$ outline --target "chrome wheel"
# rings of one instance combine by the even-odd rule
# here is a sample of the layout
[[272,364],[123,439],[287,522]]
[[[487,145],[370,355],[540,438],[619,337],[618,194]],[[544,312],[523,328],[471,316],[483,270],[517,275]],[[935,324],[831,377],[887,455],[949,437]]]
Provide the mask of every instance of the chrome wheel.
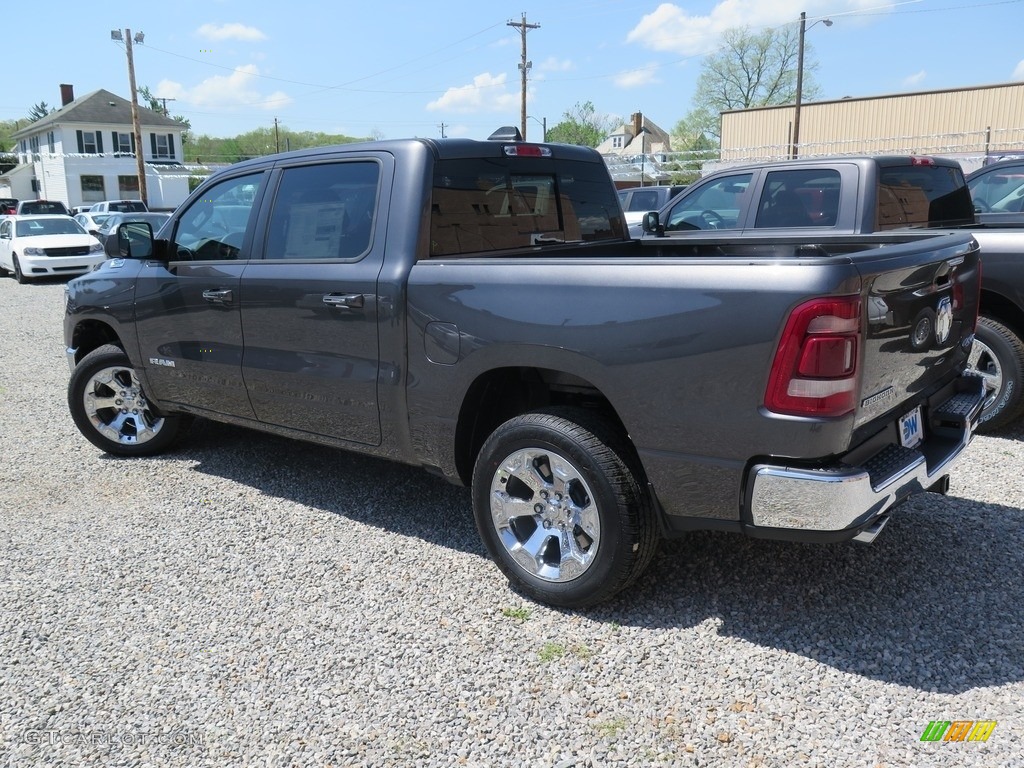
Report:
[[122,366],[109,366],[96,371],[86,381],[82,398],[84,412],[88,420],[98,433],[108,440],[123,446],[135,446],[144,444],[157,437],[164,425],[165,419],[152,411],[134,371],[130,368]]
[[968,369],[981,377],[984,381],[989,394],[983,407],[988,408],[993,404],[1003,388],[1003,373],[999,359],[990,347],[976,337],[973,344],[968,360]]
[[579,469],[566,458],[550,450],[527,448],[514,452],[502,461],[491,482],[491,521],[504,548],[515,562],[528,573],[546,581],[565,582],[580,577],[594,561],[600,546],[601,522],[594,495]]

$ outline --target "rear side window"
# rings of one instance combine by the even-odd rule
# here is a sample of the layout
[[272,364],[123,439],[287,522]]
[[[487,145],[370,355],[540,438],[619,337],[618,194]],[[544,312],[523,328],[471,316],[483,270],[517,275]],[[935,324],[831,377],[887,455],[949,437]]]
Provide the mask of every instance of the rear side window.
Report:
[[266,259],[318,260],[337,259],[352,260],[360,257],[370,249],[381,168],[375,161],[348,161],[293,167],[284,170],[272,212],[266,252]]
[[969,191],[959,170],[951,167],[934,165],[910,165],[880,168],[876,216],[876,229],[884,230],[902,227],[937,227],[974,223],[974,210]]
[[787,228],[832,227],[836,225],[838,218],[840,194],[840,173],[832,169],[802,169],[770,172],[767,176],[758,205],[754,228]]
[[620,203],[604,166],[596,163],[558,162],[537,162],[522,158],[484,159],[439,160],[435,167],[431,204],[430,256],[443,256],[518,248],[551,243],[623,239],[625,235]]

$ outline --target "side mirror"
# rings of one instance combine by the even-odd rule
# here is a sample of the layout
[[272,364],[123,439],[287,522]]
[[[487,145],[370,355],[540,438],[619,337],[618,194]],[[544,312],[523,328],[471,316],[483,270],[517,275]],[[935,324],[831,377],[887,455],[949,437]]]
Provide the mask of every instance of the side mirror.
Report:
[[150,258],[153,254],[153,234],[151,225],[147,222],[129,222],[118,225],[117,232],[118,253],[121,257],[139,259]]
[[645,214],[642,219],[642,228],[645,233],[660,235],[664,235],[664,230],[660,223],[659,213],[656,211],[652,211]]

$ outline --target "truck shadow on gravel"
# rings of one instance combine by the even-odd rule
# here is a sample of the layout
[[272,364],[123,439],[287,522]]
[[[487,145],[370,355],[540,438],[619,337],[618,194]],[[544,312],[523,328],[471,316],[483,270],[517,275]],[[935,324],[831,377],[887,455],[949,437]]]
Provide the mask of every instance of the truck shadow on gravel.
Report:
[[[591,621],[660,630],[695,627],[710,619],[719,622],[718,633],[804,656],[846,672],[925,691],[951,694],[1024,680],[1024,511],[1010,507],[927,493],[901,506],[874,544],[809,545],[751,539],[735,534],[696,531],[682,539],[664,542],[642,581],[611,602],[580,613]],[[470,493],[418,468],[200,420],[178,455],[198,462],[194,470],[254,487],[267,496],[285,499],[349,519],[487,559],[472,518]]]

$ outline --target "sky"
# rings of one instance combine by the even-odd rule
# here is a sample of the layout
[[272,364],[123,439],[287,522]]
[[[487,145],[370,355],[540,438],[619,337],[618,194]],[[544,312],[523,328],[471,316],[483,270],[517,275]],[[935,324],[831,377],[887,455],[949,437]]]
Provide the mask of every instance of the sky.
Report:
[[663,3],[628,0],[547,0],[542,4],[501,5],[490,1],[396,2],[218,0],[92,5],[86,14],[79,2],[56,0],[31,24],[14,23],[4,41],[11,63],[0,93],[0,120],[25,119],[35,104],[60,105],[60,84],[72,84],[76,98],[101,88],[129,98],[128,61],[124,44],[111,40],[111,29],[144,34],[143,42],[133,46],[136,82],[167,101],[168,112],[188,118],[194,133],[226,138],[264,127],[361,137],[486,137],[498,126],[520,124],[522,38],[519,26],[525,21],[528,67],[527,138],[539,141],[543,123],[553,127],[576,105],[591,102],[600,116],[623,123],[636,111],[668,131],[689,112],[702,58],[717,49],[723,29],[744,25],[754,30],[798,24],[801,11],[807,13],[806,62],[824,100],[986,85],[1024,80],[1024,0],[969,1],[965,0],[735,0]]

